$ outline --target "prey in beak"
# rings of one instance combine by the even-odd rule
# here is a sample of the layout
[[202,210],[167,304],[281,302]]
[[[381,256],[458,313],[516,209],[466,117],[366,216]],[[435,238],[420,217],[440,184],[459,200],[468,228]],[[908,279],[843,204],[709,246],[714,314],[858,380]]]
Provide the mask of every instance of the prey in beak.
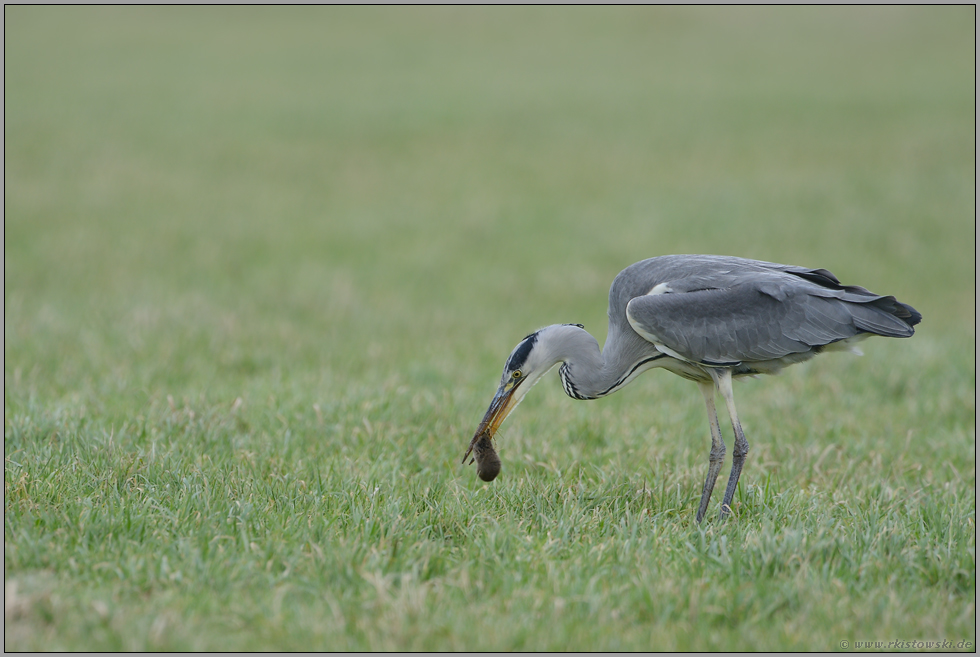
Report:
[[472,452],[474,458],[469,463],[477,462],[477,473],[481,480],[489,482],[496,478],[501,468],[501,462],[493,447],[492,439],[502,422],[513,409],[519,400],[515,393],[521,383],[520,379],[511,378],[499,388],[484,417],[478,427],[462,460],[464,464]]
[[482,480],[489,482],[496,478],[501,468],[501,462],[494,449],[492,441],[499,427],[538,379],[556,363],[558,359],[551,360],[534,349],[539,342],[540,330],[527,336],[514,348],[507,360],[498,389],[490,405],[478,427],[462,460],[464,465],[472,452],[477,465],[477,473]]

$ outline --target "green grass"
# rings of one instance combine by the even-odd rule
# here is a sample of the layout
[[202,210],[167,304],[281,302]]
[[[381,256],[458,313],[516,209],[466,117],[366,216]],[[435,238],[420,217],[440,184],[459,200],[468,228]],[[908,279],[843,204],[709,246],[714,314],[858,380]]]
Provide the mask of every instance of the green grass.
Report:
[[[4,382],[5,650],[839,650],[844,641],[949,641],[962,649],[975,647],[975,8],[119,8],[5,7]],[[686,252],[731,254],[830,269],[841,279],[911,303],[925,316],[912,340],[868,340],[863,359],[833,354],[735,388],[751,448],[730,522],[705,522],[694,521],[710,441],[702,401],[693,384],[657,369],[610,398],[582,404],[565,397],[555,376],[540,384],[498,435],[503,474],[489,486],[459,463],[511,347],[530,330],[555,322],[582,322],[603,341],[607,287],[620,268],[651,255]]]

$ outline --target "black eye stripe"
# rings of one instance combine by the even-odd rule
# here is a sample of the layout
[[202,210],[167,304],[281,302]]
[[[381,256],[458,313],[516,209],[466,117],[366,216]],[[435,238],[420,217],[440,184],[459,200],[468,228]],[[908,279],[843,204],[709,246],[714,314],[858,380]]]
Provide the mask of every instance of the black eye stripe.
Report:
[[506,366],[508,371],[518,370],[522,369],[532,349],[538,338],[538,333],[533,333],[525,338],[512,354]]

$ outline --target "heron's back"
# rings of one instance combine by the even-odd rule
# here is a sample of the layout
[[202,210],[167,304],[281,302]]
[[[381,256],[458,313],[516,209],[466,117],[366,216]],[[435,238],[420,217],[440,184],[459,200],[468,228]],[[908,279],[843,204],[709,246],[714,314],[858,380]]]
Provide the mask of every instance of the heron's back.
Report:
[[874,334],[889,337],[910,337],[922,317],[914,308],[891,297],[876,295],[861,287],[844,285],[829,271],[723,256],[695,255],[673,255],[646,259],[623,270],[611,284],[609,300],[610,335],[634,333],[679,360],[711,367],[730,366],[738,373],[769,372],[810,357],[831,345],[839,345]]

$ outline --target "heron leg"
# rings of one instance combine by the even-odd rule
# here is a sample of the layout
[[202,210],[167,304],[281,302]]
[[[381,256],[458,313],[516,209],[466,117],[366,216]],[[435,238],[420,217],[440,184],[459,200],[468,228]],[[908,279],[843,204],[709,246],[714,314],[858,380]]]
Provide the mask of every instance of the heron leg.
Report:
[[726,450],[721,434],[715,404],[715,385],[711,382],[698,382],[699,389],[704,397],[710,425],[712,444],[709,456],[709,467],[702,494],[697,515],[697,522],[700,523],[705,515],[709,501],[723,462]]
[[738,418],[734,402],[732,383],[732,371],[727,369],[711,369],[711,373],[720,392],[725,401],[731,420],[735,436],[732,465],[729,479],[724,496],[720,516],[722,520],[732,511],[730,505],[734,495],[746,455],[749,449],[749,444],[745,437]]

